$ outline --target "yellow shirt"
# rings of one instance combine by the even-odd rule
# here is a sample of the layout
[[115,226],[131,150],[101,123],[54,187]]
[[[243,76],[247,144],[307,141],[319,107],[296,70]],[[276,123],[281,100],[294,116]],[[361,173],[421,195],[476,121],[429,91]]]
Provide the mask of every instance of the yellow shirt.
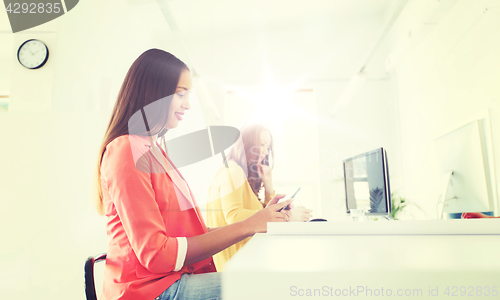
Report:
[[[253,192],[244,171],[236,162],[229,160],[228,163],[229,168],[222,166],[215,176],[210,186],[207,207],[207,226],[213,228],[227,225],[244,220],[263,208],[262,202],[259,201],[257,197]],[[225,264],[250,238],[247,238],[225,249],[213,256],[214,262],[218,271],[222,271]],[[265,205],[273,198],[275,193],[271,194],[265,194]]]

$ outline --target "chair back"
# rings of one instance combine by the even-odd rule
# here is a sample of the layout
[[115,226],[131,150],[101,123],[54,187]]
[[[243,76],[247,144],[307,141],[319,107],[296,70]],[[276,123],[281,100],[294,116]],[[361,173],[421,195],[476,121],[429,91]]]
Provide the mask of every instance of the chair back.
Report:
[[89,257],[86,261],[84,267],[85,289],[86,299],[89,300],[97,300],[96,289],[95,291],[94,270],[94,264],[100,261],[102,261],[106,260],[107,253],[106,255],[106,253],[91,257]]

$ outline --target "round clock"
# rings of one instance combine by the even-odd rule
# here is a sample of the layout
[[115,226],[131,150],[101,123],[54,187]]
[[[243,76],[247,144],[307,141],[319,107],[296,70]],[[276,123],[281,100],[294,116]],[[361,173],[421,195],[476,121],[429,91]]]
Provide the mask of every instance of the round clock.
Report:
[[26,41],[19,47],[17,55],[19,62],[25,67],[31,69],[37,69],[43,66],[47,61],[49,56],[49,52],[47,46],[41,41],[35,39],[31,39]]

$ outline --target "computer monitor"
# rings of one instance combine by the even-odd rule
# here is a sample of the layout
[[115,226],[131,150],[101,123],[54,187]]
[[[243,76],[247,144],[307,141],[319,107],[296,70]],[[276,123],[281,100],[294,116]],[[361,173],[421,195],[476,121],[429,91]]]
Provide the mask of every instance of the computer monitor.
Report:
[[346,203],[347,213],[351,213],[351,209],[356,209],[363,210],[366,215],[389,215],[391,208],[391,194],[390,190],[388,165],[386,152],[383,148],[379,148],[372,151],[358,155],[354,157],[343,160],[344,174],[344,179],[346,195]]
[[488,153],[484,124],[484,120],[476,120],[458,128],[440,137],[435,140],[435,148],[437,155],[437,171],[442,180],[442,185],[440,188],[440,194],[438,202],[438,208],[443,206],[441,211],[438,210],[438,218],[454,218],[455,215],[459,217],[464,212],[483,212],[492,214],[495,206],[494,204],[493,189],[491,178],[490,162],[492,153]]

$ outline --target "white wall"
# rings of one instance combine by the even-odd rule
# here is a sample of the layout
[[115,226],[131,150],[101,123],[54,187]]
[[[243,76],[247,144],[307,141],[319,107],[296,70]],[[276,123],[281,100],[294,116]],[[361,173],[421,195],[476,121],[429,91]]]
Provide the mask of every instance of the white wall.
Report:
[[176,54],[180,52],[175,43],[171,42],[172,35],[156,3],[149,1],[144,4],[136,4],[125,1],[107,1],[103,3],[98,1],[85,1],[77,5],[74,10],[70,11],[71,17],[62,18],[58,33],[59,42],[56,50],[61,53],[56,62],[57,67],[54,79],[54,94],[52,106],[54,110],[111,110],[122,82],[132,62],[144,51],[151,48],[159,48]]
[[[13,52],[11,46],[7,47],[0,47],[0,64],[1,68],[0,73],[0,95],[9,95],[10,91],[11,74],[12,64],[13,66],[13,61],[11,57]],[[13,45],[13,41],[14,37],[13,35],[8,35],[2,34],[4,35],[0,35],[0,45]]]
[[83,299],[83,263],[87,256],[106,251],[105,219],[97,215],[90,201],[91,180],[96,157],[96,146],[100,142],[107,114],[99,113],[88,114],[65,112],[8,112],[0,115],[0,139],[2,143],[0,170],[0,198],[2,205],[0,212],[0,222],[2,246],[0,250],[0,287],[2,298],[15,299],[38,297],[42,299],[59,299],[68,298]]
[[[500,130],[500,87],[498,79],[500,78],[500,34],[500,22],[498,1],[474,1],[460,0],[443,16],[440,21],[422,41],[407,53],[396,69],[400,103],[404,179],[405,195],[411,200],[418,202],[431,217],[435,217],[438,194],[438,183],[441,178],[436,169],[433,150],[435,138],[443,134],[454,125],[459,125],[485,110],[489,110],[491,121],[492,141],[495,158],[494,170],[497,175],[500,169]],[[402,23],[400,31],[411,30],[411,25]],[[497,177],[497,187],[500,182]]]
[[340,107],[332,119],[331,114],[332,108],[348,82],[325,82],[316,84],[318,103],[318,116],[325,121],[319,128],[319,143],[322,205],[323,215],[327,218],[333,218],[342,217],[346,210],[342,160],[383,146],[387,151],[390,173],[391,191],[401,196],[401,187],[403,180],[401,157],[398,106],[395,83],[391,79],[385,80],[369,80],[364,83],[357,94],[348,105]]

